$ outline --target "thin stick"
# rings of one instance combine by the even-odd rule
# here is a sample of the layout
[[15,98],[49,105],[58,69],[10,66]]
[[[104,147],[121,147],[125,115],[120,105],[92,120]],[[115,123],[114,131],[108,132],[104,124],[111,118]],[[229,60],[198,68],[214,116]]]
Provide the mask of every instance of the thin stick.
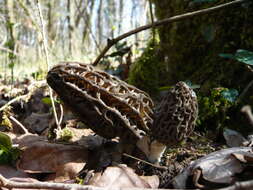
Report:
[[[3,111],[4,110],[9,106],[15,102],[21,100],[25,100],[29,99],[36,89],[39,88],[46,86],[46,82],[44,81],[38,81],[40,82],[36,82],[32,84],[27,88],[30,89],[28,93],[24,95],[18,96],[14,98],[1,107],[0,106],[0,111]],[[34,87],[37,86],[37,88]]]
[[[46,38],[45,26],[43,17],[41,9],[39,0],[37,0],[37,6],[39,14],[41,24],[43,44],[44,48],[44,52],[46,57],[47,68],[48,72],[50,67],[49,61],[48,46]],[[57,114],[54,101],[53,97],[53,93],[51,88],[49,88],[50,99],[51,99],[53,111],[57,127],[59,127],[59,123]]]
[[27,93],[26,95],[24,95],[18,96],[14,98],[1,107],[0,110],[1,111],[5,110],[5,109],[13,103],[22,99],[24,99],[28,97]]
[[121,35],[116,38],[112,39],[108,39],[107,45],[103,50],[102,52],[96,59],[93,63],[94,66],[95,64],[95,67],[104,56],[111,47],[119,41],[132,35],[147,29],[160,26],[166,24],[175,22],[191,18],[197,16],[215,12],[218,10],[225,8],[227,8],[233,5],[240,4],[249,0],[236,0],[231,2],[222,4],[214,7],[209,8],[196,11],[183,14],[171,17],[146,25],[139,27],[126,33]]
[[126,153],[123,153],[123,157],[124,156],[131,158],[135,160],[140,161],[147,164],[152,166],[153,167],[166,170],[167,169],[169,169],[165,166],[162,166],[156,165],[146,161],[133,156]]
[[62,104],[60,104],[60,114],[59,125],[61,125],[63,118],[64,113]]
[[22,123],[21,123],[16,119],[12,116],[10,116],[10,119],[14,122],[23,130],[25,134],[29,134],[28,130],[26,129]]

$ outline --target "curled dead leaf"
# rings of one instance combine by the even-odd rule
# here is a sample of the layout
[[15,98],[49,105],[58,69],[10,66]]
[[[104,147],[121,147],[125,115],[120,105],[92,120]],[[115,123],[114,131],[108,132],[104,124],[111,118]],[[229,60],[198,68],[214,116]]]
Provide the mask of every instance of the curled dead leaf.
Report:
[[242,173],[246,167],[251,164],[252,160],[253,154],[252,148],[248,147],[236,147],[234,148],[224,149],[214,152],[195,161],[191,164],[180,174],[173,179],[173,184],[175,188],[185,188],[189,187],[206,188],[215,188],[222,187],[230,185],[239,180],[240,177],[236,177],[244,174]]
[[116,188],[129,188],[133,187],[146,188],[158,188],[159,184],[159,179],[157,176],[141,177],[136,174],[133,169],[130,168],[125,165],[116,165],[118,166],[111,167],[107,167],[104,172],[100,172],[96,173],[95,174],[89,181],[89,185],[92,185],[100,187],[105,187],[109,189]]
[[30,146],[26,147],[23,151],[20,159],[17,164],[17,167],[21,170],[27,173],[54,173],[54,177],[50,175],[50,180],[60,181],[61,178],[66,180],[66,176],[70,179],[74,177],[84,166],[88,157],[88,150],[84,148],[79,146],[59,144],[55,144],[47,142],[42,141],[38,141]]

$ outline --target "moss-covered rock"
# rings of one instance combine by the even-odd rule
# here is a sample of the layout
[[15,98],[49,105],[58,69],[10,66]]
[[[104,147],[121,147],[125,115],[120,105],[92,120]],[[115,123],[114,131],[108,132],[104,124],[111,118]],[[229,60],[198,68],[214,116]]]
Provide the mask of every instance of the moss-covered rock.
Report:
[[161,71],[163,67],[163,65],[161,65],[161,62],[158,57],[157,54],[158,45],[155,43],[153,43],[153,39],[148,45],[143,53],[134,64],[131,68],[129,75],[128,80],[129,83],[145,91],[151,95],[154,96],[157,94],[159,86],[159,79]]

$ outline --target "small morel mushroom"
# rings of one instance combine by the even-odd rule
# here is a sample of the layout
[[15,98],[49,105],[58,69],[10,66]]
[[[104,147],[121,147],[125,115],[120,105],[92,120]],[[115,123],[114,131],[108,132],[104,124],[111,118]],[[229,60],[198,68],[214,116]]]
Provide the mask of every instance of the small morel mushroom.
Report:
[[173,146],[178,144],[185,139],[193,132],[198,113],[198,107],[196,94],[194,92],[190,87],[183,82],[178,82],[175,87],[168,91],[162,101],[157,108],[154,114],[154,121],[151,127],[150,137],[146,136],[136,144],[145,152],[145,153],[151,162],[159,162],[162,155],[167,146]]

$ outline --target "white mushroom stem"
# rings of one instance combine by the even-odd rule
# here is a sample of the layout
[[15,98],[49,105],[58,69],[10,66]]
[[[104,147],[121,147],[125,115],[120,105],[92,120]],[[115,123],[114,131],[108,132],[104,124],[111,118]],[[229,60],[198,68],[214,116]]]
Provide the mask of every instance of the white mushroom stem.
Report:
[[156,164],[160,162],[164,152],[166,149],[166,145],[163,144],[155,140],[151,142],[150,138],[147,136],[145,136],[137,142],[137,147],[141,149],[145,154],[150,162]]
[[247,117],[251,125],[253,126],[253,116],[251,108],[249,105],[246,105],[242,107],[241,112],[246,114]]

